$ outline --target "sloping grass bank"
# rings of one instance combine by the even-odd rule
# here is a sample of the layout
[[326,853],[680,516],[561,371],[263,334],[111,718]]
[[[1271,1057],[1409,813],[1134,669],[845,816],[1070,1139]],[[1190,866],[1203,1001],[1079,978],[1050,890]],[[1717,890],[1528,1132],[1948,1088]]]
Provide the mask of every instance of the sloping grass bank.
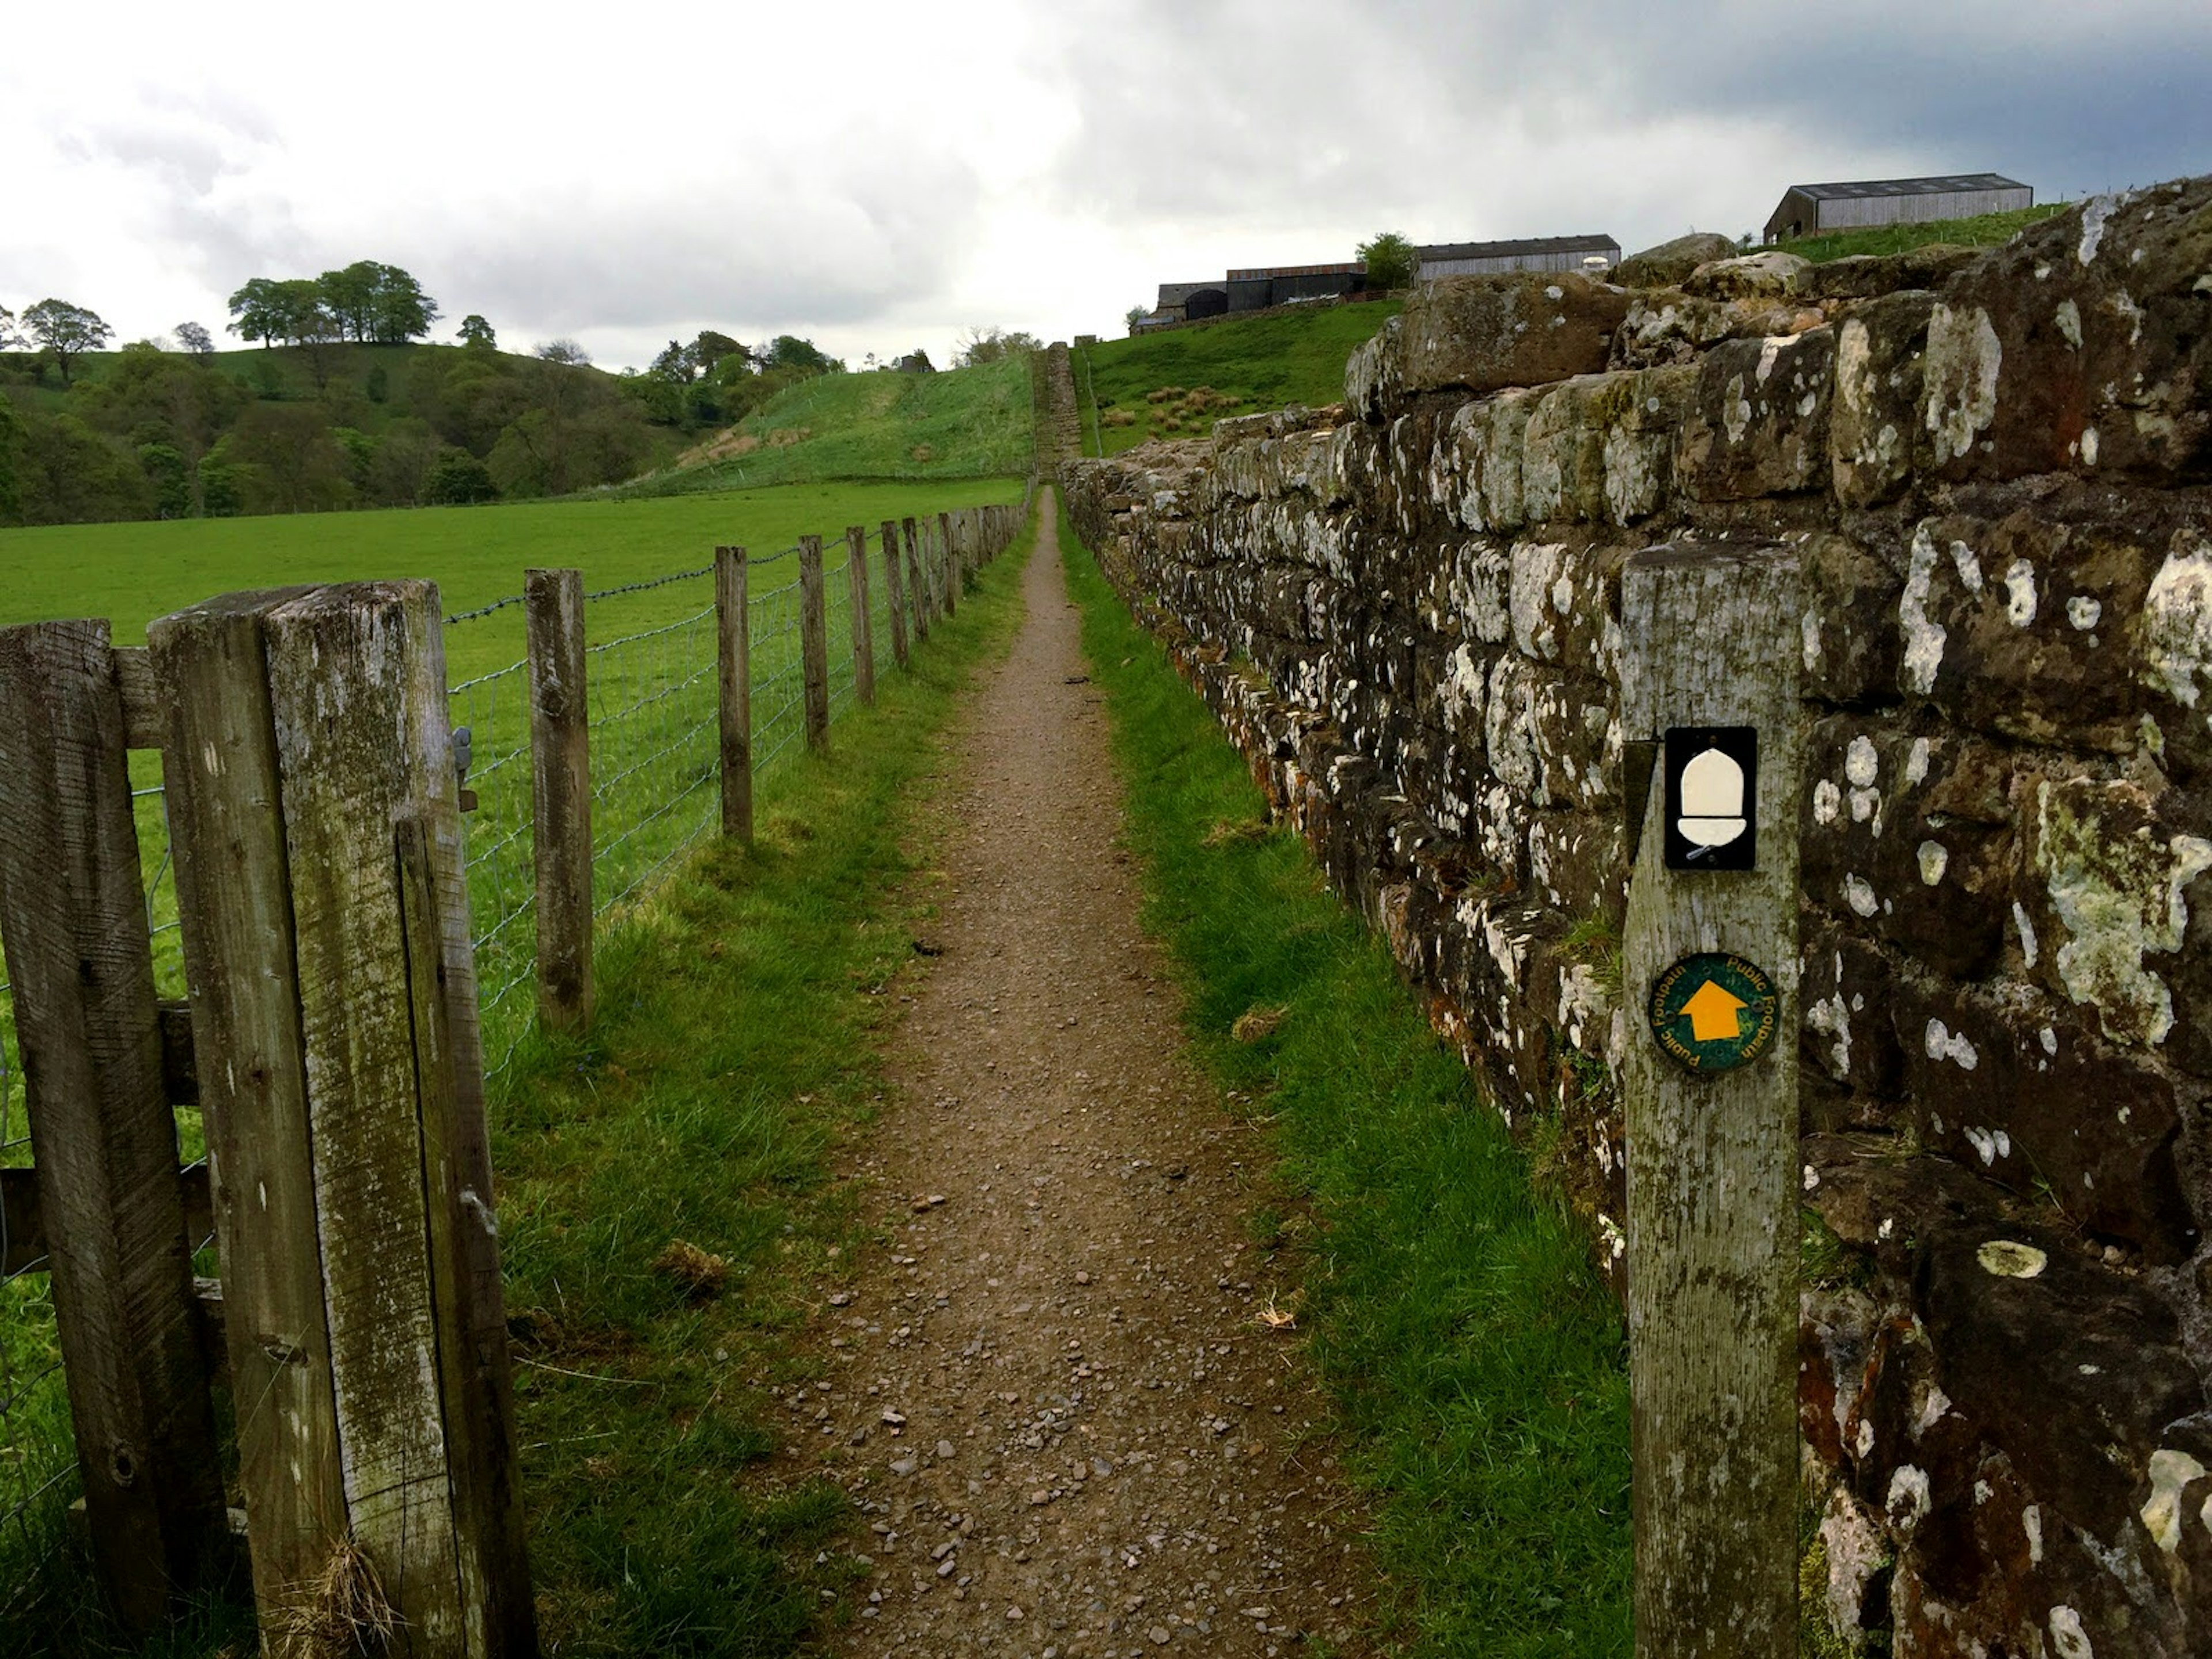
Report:
[[[1403,1596],[1396,1614],[1412,1654],[1590,1659],[1631,1651],[1630,1456],[1625,1337],[1618,1310],[1587,1263],[1584,1244],[1561,1211],[1536,1193],[1526,1160],[1457,1060],[1442,1049],[1382,948],[1331,894],[1303,845],[1286,830],[1260,831],[1265,803],[1208,711],[1113,594],[1063,515],[1060,532],[1095,680],[1105,691],[1128,799],[1128,840],[1146,866],[1147,923],[1170,941],[1184,973],[1194,1042],[1215,1076],[1272,1116],[1289,1210],[1255,1216],[1255,1233],[1302,1258],[1311,1350],[1339,1404],[1352,1465],[1371,1497],[1378,1561]],[[1255,1008],[1283,1011],[1273,1035],[1241,1044],[1231,1028]]]

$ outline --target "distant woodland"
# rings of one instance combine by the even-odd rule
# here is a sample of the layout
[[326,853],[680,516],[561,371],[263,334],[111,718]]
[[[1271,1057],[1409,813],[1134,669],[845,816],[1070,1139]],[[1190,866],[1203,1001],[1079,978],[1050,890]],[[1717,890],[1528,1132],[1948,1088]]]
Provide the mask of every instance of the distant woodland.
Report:
[[366,260],[316,278],[253,278],[230,297],[227,331],[245,343],[225,351],[202,324],[179,324],[172,338],[113,345],[113,331],[94,310],[52,298],[0,315],[0,526],[455,504],[566,495],[626,480],[666,461],[702,432],[730,424],[794,381],[844,368],[807,341],[786,335],[754,349],[714,330],[669,345],[645,372],[611,374],[594,368],[574,341],[550,340],[521,354],[504,349],[482,315],[465,316],[447,343],[431,343],[441,310],[410,274],[397,267]]

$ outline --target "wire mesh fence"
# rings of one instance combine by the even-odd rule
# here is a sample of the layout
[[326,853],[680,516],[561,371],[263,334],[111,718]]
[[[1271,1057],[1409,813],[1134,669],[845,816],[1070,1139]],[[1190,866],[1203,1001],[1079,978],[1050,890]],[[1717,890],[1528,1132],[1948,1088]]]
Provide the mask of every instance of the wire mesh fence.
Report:
[[[61,1549],[67,1510],[80,1492],[76,1453],[50,1278],[44,1256],[30,1254],[30,1241],[12,1236],[9,1207],[0,1204],[0,1619],[6,1619],[35,1583],[38,1571]],[[176,890],[159,755],[143,751],[131,756],[131,805],[137,836],[157,996],[181,997],[184,981]],[[15,1030],[14,1001],[3,957],[0,957],[0,1170],[29,1170],[33,1161],[26,1093]],[[204,1156],[198,1110],[185,1107],[177,1112],[180,1164],[191,1164]]]
[[[618,915],[720,821],[719,623],[709,566],[586,594],[595,918]],[[473,799],[466,820],[468,880],[486,1055],[502,1069],[532,1022],[538,940],[529,659],[522,653],[522,597],[516,594],[446,618],[449,659],[467,668],[447,693],[462,787]],[[0,1206],[0,1623],[33,1591],[67,1537],[66,1514],[80,1487],[55,1312],[46,1262],[9,1233],[10,1211]],[[747,602],[753,774],[757,781],[787,766],[803,750],[805,726],[799,549],[749,560]],[[131,753],[131,787],[157,996],[185,995],[182,943],[160,753]],[[851,548],[842,533],[823,544],[824,629],[833,721],[856,702]],[[27,1098],[4,957],[0,957],[0,1170],[28,1171],[33,1163]],[[879,534],[864,541],[872,639],[879,673],[890,659],[890,602]],[[179,1165],[203,1159],[205,1146],[197,1109],[177,1109]],[[217,1273],[211,1238],[194,1238],[196,1271]]]

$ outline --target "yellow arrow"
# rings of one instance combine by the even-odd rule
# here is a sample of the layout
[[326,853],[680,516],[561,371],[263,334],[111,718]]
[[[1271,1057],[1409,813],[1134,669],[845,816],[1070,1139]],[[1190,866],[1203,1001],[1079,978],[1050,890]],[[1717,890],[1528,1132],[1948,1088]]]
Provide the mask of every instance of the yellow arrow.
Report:
[[1741,1034],[1739,1015],[1748,1005],[1710,980],[1684,1003],[1682,1012],[1691,1018],[1693,1038],[1699,1042],[1737,1038]]

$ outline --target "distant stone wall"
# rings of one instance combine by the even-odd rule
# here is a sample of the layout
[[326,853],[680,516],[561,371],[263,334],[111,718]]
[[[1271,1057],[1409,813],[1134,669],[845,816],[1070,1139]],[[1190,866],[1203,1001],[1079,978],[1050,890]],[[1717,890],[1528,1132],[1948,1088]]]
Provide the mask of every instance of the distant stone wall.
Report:
[[1701,266],[1676,289],[1620,290],[1566,275],[1453,279],[1423,290],[1351,362],[1345,406],[1221,422],[1212,442],[1155,446],[1064,470],[1073,517],[1114,580],[1208,698],[1273,801],[1379,929],[1509,1120],[1557,1119],[1572,1194],[1610,1270],[1620,1272],[1625,1173],[1612,1072],[1627,1042],[1616,949],[1626,890],[1621,744],[1619,710],[1619,571],[1632,550],[1673,539],[1795,547],[1806,573],[1802,1048],[1808,1247],[1801,1407],[1832,1624],[1855,1649],[1890,1630],[1899,1656],[2163,1656],[2212,1654],[2212,179],[2089,202],[1988,254],[1935,250],[1819,266],[1774,253]]

